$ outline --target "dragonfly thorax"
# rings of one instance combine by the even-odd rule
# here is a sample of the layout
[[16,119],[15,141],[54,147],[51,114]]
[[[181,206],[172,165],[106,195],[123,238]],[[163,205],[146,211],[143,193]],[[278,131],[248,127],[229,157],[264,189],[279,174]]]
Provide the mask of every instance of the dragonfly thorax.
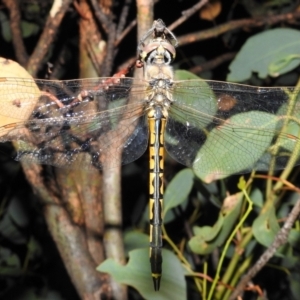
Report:
[[161,79],[172,81],[174,76],[173,69],[171,66],[167,65],[163,65],[151,64],[152,65],[148,65],[144,66],[144,75],[146,80],[150,81],[150,82],[154,80]]
[[[174,72],[170,64],[175,57],[176,52],[175,47],[166,37],[173,34],[167,30],[164,24],[161,20],[159,20],[153,24],[153,28],[147,33],[145,37],[140,43],[138,48],[140,51],[140,58],[144,65],[144,79],[149,82],[148,92],[149,91],[148,99],[151,106],[158,105],[168,109],[172,100],[172,96],[170,92],[170,89],[173,83]],[[154,39],[152,39],[145,45],[144,43],[151,32],[154,34]]]
[[158,106],[161,107],[162,113],[166,119],[167,115],[168,117],[168,110],[172,101],[172,95],[170,90],[174,82],[170,79],[160,78],[156,78],[158,79],[153,79],[149,82],[150,84],[151,89],[149,89],[148,100],[149,109],[150,108],[154,108]]

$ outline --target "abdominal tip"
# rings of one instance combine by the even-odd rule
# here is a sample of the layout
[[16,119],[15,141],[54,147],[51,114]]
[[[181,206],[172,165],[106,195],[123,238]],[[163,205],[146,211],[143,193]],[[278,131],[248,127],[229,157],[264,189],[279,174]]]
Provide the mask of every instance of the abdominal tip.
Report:
[[154,290],[157,291],[159,291],[160,287],[160,284],[161,276],[157,276],[153,277]]

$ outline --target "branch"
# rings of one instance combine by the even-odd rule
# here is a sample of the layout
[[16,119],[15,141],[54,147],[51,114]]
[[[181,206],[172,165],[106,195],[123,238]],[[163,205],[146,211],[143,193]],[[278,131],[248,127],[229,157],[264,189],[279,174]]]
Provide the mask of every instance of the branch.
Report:
[[198,74],[207,70],[210,70],[215,68],[221,64],[227,61],[232,59],[236,56],[236,52],[228,52],[202,64],[198,66],[195,66],[189,69],[189,71],[193,73]]
[[[140,40],[147,31],[151,28],[153,24],[154,12],[154,1],[150,0],[136,0],[137,12],[137,44],[138,44]],[[135,69],[134,76],[135,78],[139,78],[139,79],[143,78],[143,73],[142,68],[138,68],[140,69]]]
[[4,5],[5,4],[9,11],[10,17],[10,25],[12,37],[12,41],[14,46],[16,56],[18,61],[22,66],[26,66],[28,59],[27,51],[23,42],[23,40],[21,28],[21,18],[19,9],[18,5],[18,1],[12,0],[3,0]]
[[64,16],[73,0],[55,0],[51,9],[42,34],[33,53],[30,58],[27,64],[27,69],[30,74],[35,78],[47,53],[49,48],[55,37],[58,29],[61,23]]
[[100,23],[105,31],[107,35],[106,53],[106,57],[102,66],[101,78],[102,77],[106,77],[111,75],[111,73],[113,66],[113,62],[115,55],[114,46],[116,38],[116,25],[113,21],[113,16],[108,7],[107,10],[110,12],[107,14],[103,13],[97,1],[95,0],[91,0],[92,7],[97,18]]
[[123,6],[122,11],[119,18],[119,23],[117,27],[117,32],[116,34],[118,39],[125,27],[126,21],[129,11],[129,10],[132,0],[125,0],[125,2]]
[[118,46],[120,43],[124,38],[133,28],[133,27],[137,25],[137,21],[135,18],[125,29],[118,37],[117,35],[117,38],[115,42],[115,46]]
[[[80,78],[84,78],[97,77],[102,75],[103,67],[106,57],[106,44],[103,39],[103,36],[99,30],[96,20],[93,16],[93,12],[89,2],[86,0],[80,2],[80,5],[76,5],[77,12],[80,12],[81,17],[79,21],[79,56],[80,60],[79,64],[80,68],[79,75]],[[99,45],[104,45],[100,47]]]
[[[133,19],[130,24],[126,27],[124,31],[122,32],[118,29],[118,31],[117,38],[115,42],[115,46],[118,46],[120,43],[124,38],[137,24],[137,19]],[[138,2],[137,6],[138,5],[142,5],[140,4],[144,3],[139,0],[137,0]],[[158,2],[160,1],[158,0],[154,0],[154,5]],[[151,25],[147,28],[144,29],[146,29],[145,33],[151,26]],[[127,2],[132,1],[130,0],[126,0]],[[117,27],[119,28],[120,26]]]
[[154,18],[154,2],[151,0],[136,0],[137,10],[137,15],[138,35],[137,39],[138,43],[139,41],[144,34],[152,27]]
[[216,37],[222,34],[236,29],[245,27],[248,28],[256,27],[260,27],[264,25],[273,25],[277,23],[285,21],[288,22],[292,22],[295,20],[300,18],[300,11],[294,11],[296,12],[279,15],[268,16],[252,19],[243,19],[229,22],[215,27],[211,29],[193,33],[181,36],[177,38],[180,45],[181,46],[192,43]]
[[229,300],[233,300],[237,298],[243,291],[248,283],[266,264],[273,256],[279,247],[285,244],[288,238],[288,235],[295,221],[300,213],[300,198],[294,206],[283,226],[279,231],[270,247],[265,251],[255,264],[248,272],[239,283],[230,297]]
[[100,8],[99,3],[98,4],[97,0],[90,0],[91,3],[94,10],[95,15],[102,26],[106,34],[110,35],[110,28],[112,23],[112,19],[114,19],[109,15],[104,14]]
[[185,21],[191,16],[199,10],[209,2],[209,0],[201,0],[195,5],[189,9],[182,12],[182,17],[181,17],[176,21],[174,22],[170,25],[168,27],[171,31],[173,30]]
[[23,162],[22,167],[28,181],[31,185],[35,194],[40,198],[44,206],[44,215],[49,229],[64,262],[65,266],[78,293],[82,299],[100,299],[99,295],[104,295],[109,296],[109,292],[107,292],[107,277],[95,270],[95,263],[90,254],[82,228],[79,226],[75,226],[70,214],[67,210],[61,199],[56,196],[57,192],[55,188],[56,186],[55,180],[50,180],[46,185],[41,174],[43,174],[41,165],[24,163]]

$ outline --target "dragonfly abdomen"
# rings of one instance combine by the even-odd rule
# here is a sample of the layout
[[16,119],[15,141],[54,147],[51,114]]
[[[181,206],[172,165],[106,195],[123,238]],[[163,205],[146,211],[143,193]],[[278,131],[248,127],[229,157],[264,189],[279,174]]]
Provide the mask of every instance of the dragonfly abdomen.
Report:
[[149,153],[150,157],[149,172],[149,197],[150,229],[150,259],[152,276],[155,290],[159,290],[162,268],[162,256],[161,252],[162,244],[162,217],[163,195],[163,173],[164,151],[164,134],[166,119],[163,114],[161,106],[156,106],[150,110],[148,116],[149,130],[150,134],[149,143]]

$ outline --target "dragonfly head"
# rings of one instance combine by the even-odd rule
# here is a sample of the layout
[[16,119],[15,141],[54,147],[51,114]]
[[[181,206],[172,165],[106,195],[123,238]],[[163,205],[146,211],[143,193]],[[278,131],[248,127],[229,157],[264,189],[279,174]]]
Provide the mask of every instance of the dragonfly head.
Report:
[[152,28],[143,36],[139,43],[138,47],[139,57],[140,61],[144,64],[153,64],[168,65],[175,59],[176,53],[175,48],[178,44],[177,40],[175,36],[166,26],[164,22],[160,19],[154,21]]
[[174,46],[167,41],[160,38],[159,38],[152,40],[146,45],[140,49],[139,58],[144,64],[158,64],[162,65],[163,64],[168,65],[175,59],[176,53]]

